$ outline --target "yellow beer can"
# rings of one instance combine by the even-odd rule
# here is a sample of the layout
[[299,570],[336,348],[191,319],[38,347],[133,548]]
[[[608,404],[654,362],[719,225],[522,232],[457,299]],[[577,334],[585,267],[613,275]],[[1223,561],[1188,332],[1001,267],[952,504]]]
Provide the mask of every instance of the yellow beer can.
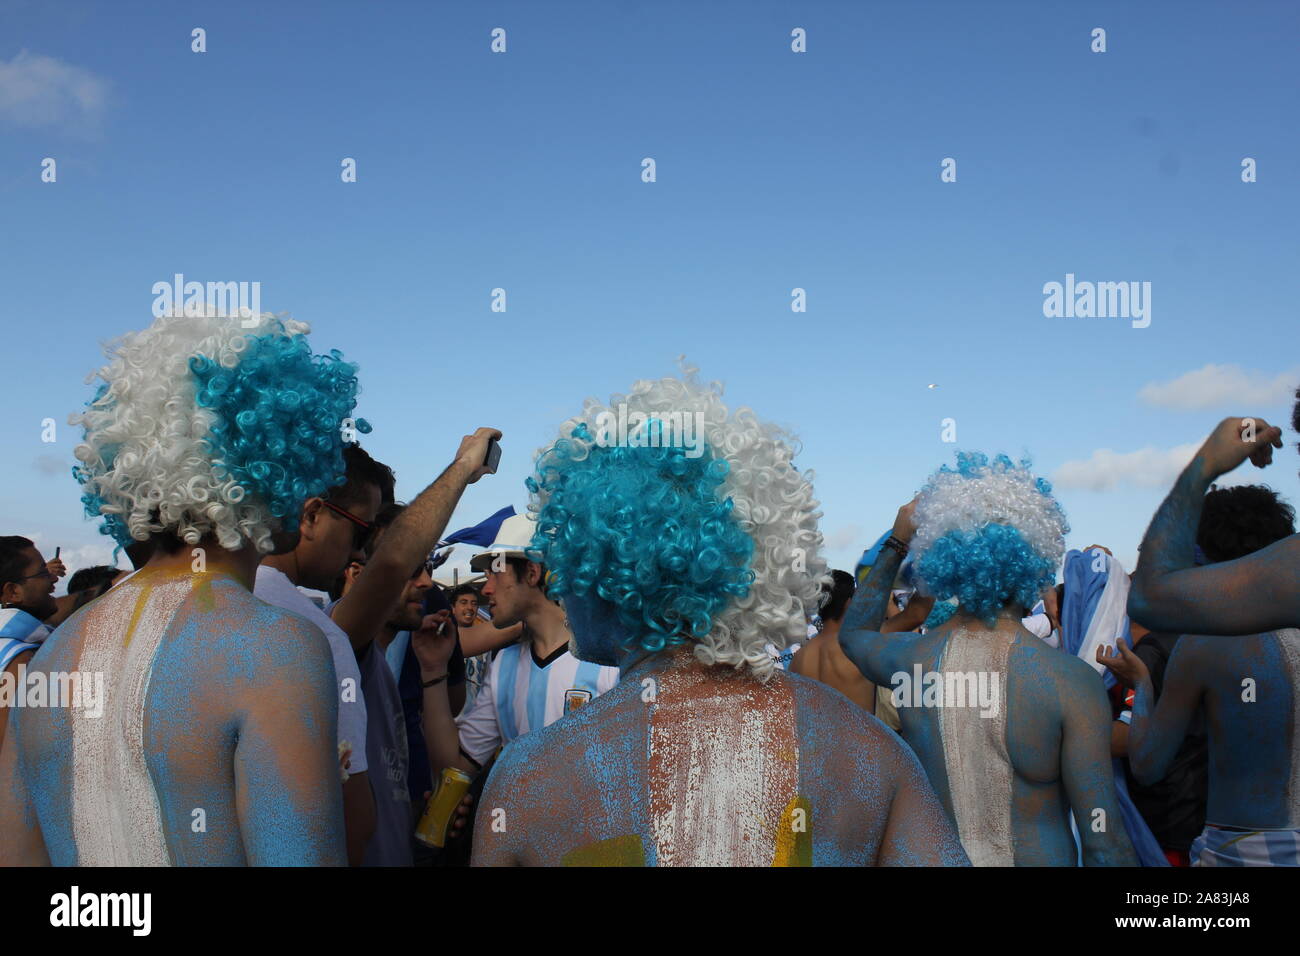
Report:
[[460,769],[449,767],[442,770],[439,786],[429,801],[415,831],[415,838],[424,845],[440,849],[445,846],[448,828],[452,816],[467,791],[472,778]]

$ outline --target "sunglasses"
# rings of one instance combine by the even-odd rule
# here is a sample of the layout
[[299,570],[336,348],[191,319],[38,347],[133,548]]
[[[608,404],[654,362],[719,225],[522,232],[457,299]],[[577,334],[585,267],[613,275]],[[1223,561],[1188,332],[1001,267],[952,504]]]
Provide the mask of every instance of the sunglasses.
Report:
[[353,523],[353,544],[354,550],[365,550],[372,538],[375,530],[373,523],[363,520],[346,509],[340,507],[324,499],[320,499],[323,505],[331,511]]

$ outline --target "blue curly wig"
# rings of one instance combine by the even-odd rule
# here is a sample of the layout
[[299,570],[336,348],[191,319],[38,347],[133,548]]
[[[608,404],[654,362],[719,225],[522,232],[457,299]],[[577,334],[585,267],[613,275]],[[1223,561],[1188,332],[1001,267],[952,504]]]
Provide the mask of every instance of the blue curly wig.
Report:
[[[103,517],[103,530],[123,546],[166,530],[193,544],[213,533],[223,547],[234,550],[250,542],[264,553],[270,551],[272,531],[295,529],[303,501],[345,481],[344,434],[359,391],[355,368],[336,351],[314,356],[306,340],[307,325],[267,314],[248,330],[238,321],[219,317],[163,316],[145,331],[126,336],[107,352],[111,363],[98,371],[104,381],[82,415],[72,418],[85,429],[74,474],[84,487],[82,498],[88,515]],[[370,425],[360,420],[351,423],[357,432],[368,432]]]
[[[679,447],[600,447],[586,444],[593,438],[584,422],[570,431],[576,441],[560,438],[539,457],[529,490],[544,497],[530,557],[545,564],[551,573],[548,590],[554,597],[595,595],[612,605],[635,643],[650,653],[706,636],[713,629],[716,617],[735,599],[747,595],[754,577],[750,567],[754,543],[733,517],[733,501],[719,498],[719,489],[728,473],[729,464],[708,450],[692,459]],[[643,426],[653,430],[653,420]]]
[[936,627],[958,610],[949,600],[956,597],[962,611],[990,623],[1010,601],[1031,608],[1043,590],[1053,584],[1064,553],[1064,535],[1069,531],[1063,512],[1051,493],[1051,483],[1032,475],[1028,459],[1016,464],[1003,454],[991,460],[980,453],[958,453],[956,468],[944,466],[931,477],[921,494],[915,513],[917,532],[912,547],[917,575],[937,601],[925,626]]

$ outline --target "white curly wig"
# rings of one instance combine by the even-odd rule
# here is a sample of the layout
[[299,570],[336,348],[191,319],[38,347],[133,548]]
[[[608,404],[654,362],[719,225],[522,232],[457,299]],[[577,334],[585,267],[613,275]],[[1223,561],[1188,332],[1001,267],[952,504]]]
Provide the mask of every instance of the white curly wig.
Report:
[[[533,543],[564,592],[595,593],[616,606],[622,619],[649,650],[689,638],[701,662],[745,667],[765,681],[776,667],[765,644],[783,648],[806,637],[808,617],[817,611],[830,576],[822,549],[812,472],[798,472],[791,463],[800,446],[784,429],[759,421],[749,408],[727,409],[720,384],[700,385],[694,368],[684,368],[684,377],[637,381],[627,395],[614,395],[608,405],[588,398],[580,415],[563,423],[557,441],[539,451],[529,509],[538,515],[539,529]],[[622,405],[625,418],[676,422],[700,412],[706,453],[702,464],[678,453],[675,458],[623,455],[608,447],[593,455],[609,422],[618,417]],[[753,577],[747,589],[734,583],[742,574],[740,551],[750,551],[746,567]],[[747,537],[753,548],[736,548]]]
[[69,419],[84,428],[84,438],[74,451],[87,514],[104,519],[103,531],[123,546],[168,531],[192,546],[211,534],[224,549],[236,550],[250,543],[264,554],[272,551],[272,532],[294,528],[302,502],[344,478],[342,424],[356,403],[356,369],[335,352],[313,357],[306,340],[308,324],[265,314],[256,319],[171,314],[157,318],[149,328],[126,335],[104,348],[109,362],[86,379],[103,381],[84,412]]

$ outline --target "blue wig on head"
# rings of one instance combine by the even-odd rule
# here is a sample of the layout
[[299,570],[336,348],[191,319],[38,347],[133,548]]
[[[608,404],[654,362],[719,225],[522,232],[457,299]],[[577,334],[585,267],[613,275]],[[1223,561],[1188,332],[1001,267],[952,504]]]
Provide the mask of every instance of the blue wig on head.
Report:
[[529,490],[543,497],[531,557],[544,563],[551,573],[549,591],[554,597],[595,595],[612,605],[635,643],[650,653],[708,635],[717,617],[734,599],[747,595],[754,576],[749,567],[754,543],[733,517],[731,499],[721,500],[717,492],[728,473],[728,461],[714,457],[707,445],[698,457],[689,457],[681,447],[606,447],[586,444],[592,438],[584,422],[570,432],[581,443],[559,438],[537,461],[535,477],[528,479]]
[[[85,429],[74,474],[83,486],[82,499],[88,515],[103,517],[103,530],[124,546],[165,530],[193,545],[210,533],[224,549],[236,550],[251,543],[264,554],[272,550],[272,532],[295,529],[303,501],[345,480],[344,434],[358,391],[356,368],[335,352],[313,356],[306,339],[306,324],[263,314],[247,327],[244,321],[217,316],[160,316],[150,328],[124,337],[107,350],[110,363],[97,372],[104,381],[81,415],[71,420]],[[367,423],[356,421],[356,431],[369,431]]]
[[1064,551],[1064,535],[1069,529],[1048,482],[1031,474],[1028,460],[1015,464],[1003,454],[991,460],[981,453],[958,453],[956,469],[944,466],[933,475],[923,490],[915,514],[917,533],[912,546],[917,574],[938,602],[925,625],[935,627],[957,610],[947,599],[957,597],[962,611],[990,623],[1011,600],[1028,609],[1053,582]]

